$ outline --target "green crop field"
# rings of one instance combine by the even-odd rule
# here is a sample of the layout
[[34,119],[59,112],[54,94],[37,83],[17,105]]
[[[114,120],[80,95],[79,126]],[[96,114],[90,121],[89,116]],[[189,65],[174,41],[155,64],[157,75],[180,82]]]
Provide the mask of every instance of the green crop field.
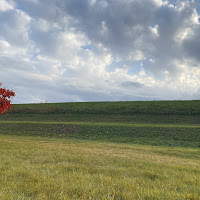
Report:
[[6,114],[0,116],[0,199],[11,200],[68,199],[100,199],[109,200],[113,199],[159,200],[200,200],[200,101],[153,101],[151,102],[101,102],[79,103],[37,104],[15,105],[13,109]]

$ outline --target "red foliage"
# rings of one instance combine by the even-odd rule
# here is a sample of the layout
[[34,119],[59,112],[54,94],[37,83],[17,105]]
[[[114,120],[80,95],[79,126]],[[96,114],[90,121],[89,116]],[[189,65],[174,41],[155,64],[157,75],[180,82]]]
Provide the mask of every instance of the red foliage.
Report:
[[11,100],[10,100],[14,95],[15,97],[15,92],[14,92],[11,90],[9,90],[5,88],[1,88],[2,83],[0,83],[0,114],[2,114],[6,112],[8,110],[9,110],[14,106],[11,104]]

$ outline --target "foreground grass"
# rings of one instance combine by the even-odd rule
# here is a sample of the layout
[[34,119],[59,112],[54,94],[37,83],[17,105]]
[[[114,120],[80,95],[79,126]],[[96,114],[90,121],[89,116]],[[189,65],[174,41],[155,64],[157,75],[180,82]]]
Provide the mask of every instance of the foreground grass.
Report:
[[156,147],[136,145],[107,143],[67,139],[38,138],[34,137],[0,135],[0,199],[85,199],[145,199],[149,200],[158,199],[171,199],[182,200],[190,199],[197,200],[200,196],[200,162],[199,157],[200,153],[200,149],[160,147]]

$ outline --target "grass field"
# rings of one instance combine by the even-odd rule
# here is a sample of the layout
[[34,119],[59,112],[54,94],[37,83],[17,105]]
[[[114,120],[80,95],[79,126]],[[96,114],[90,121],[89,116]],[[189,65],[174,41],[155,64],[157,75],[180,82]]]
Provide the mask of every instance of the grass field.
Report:
[[152,200],[157,199],[196,200],[200,199],[200,101],[163,101],[159,102],[113,102],[45,104],[15,105],[12,111],[7,115],[0,116],[0,199],[15,199],[85,199],[131,199]]

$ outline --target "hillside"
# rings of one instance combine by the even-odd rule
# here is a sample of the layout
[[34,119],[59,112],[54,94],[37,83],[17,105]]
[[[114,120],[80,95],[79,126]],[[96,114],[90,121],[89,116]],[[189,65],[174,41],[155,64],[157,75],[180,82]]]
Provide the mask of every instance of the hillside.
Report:
[[146,101],[142,102],[97,102],[75,103],[56,103],[34,104],[24,104],[14,105],[14,108],[8,112],[8,116],[6,115],[0,116],[0,120],[21,121],[25,120],[44,121],[76,121],[99,122],[116,122],[139,123],[152,123],[187,124],[200,124],[200,101]]
[[15,105],[8,115],[4,115],[0,116],[0,122],[1,126],[0,133],[3,134],[12,135],[65,138],[87,140],[92,140],[105,142],[124,143],[159,146],[186,147],[200,148],[200,105],[200,101],[154,101],[152,102],[101,102],[79,103],[35,104]]

